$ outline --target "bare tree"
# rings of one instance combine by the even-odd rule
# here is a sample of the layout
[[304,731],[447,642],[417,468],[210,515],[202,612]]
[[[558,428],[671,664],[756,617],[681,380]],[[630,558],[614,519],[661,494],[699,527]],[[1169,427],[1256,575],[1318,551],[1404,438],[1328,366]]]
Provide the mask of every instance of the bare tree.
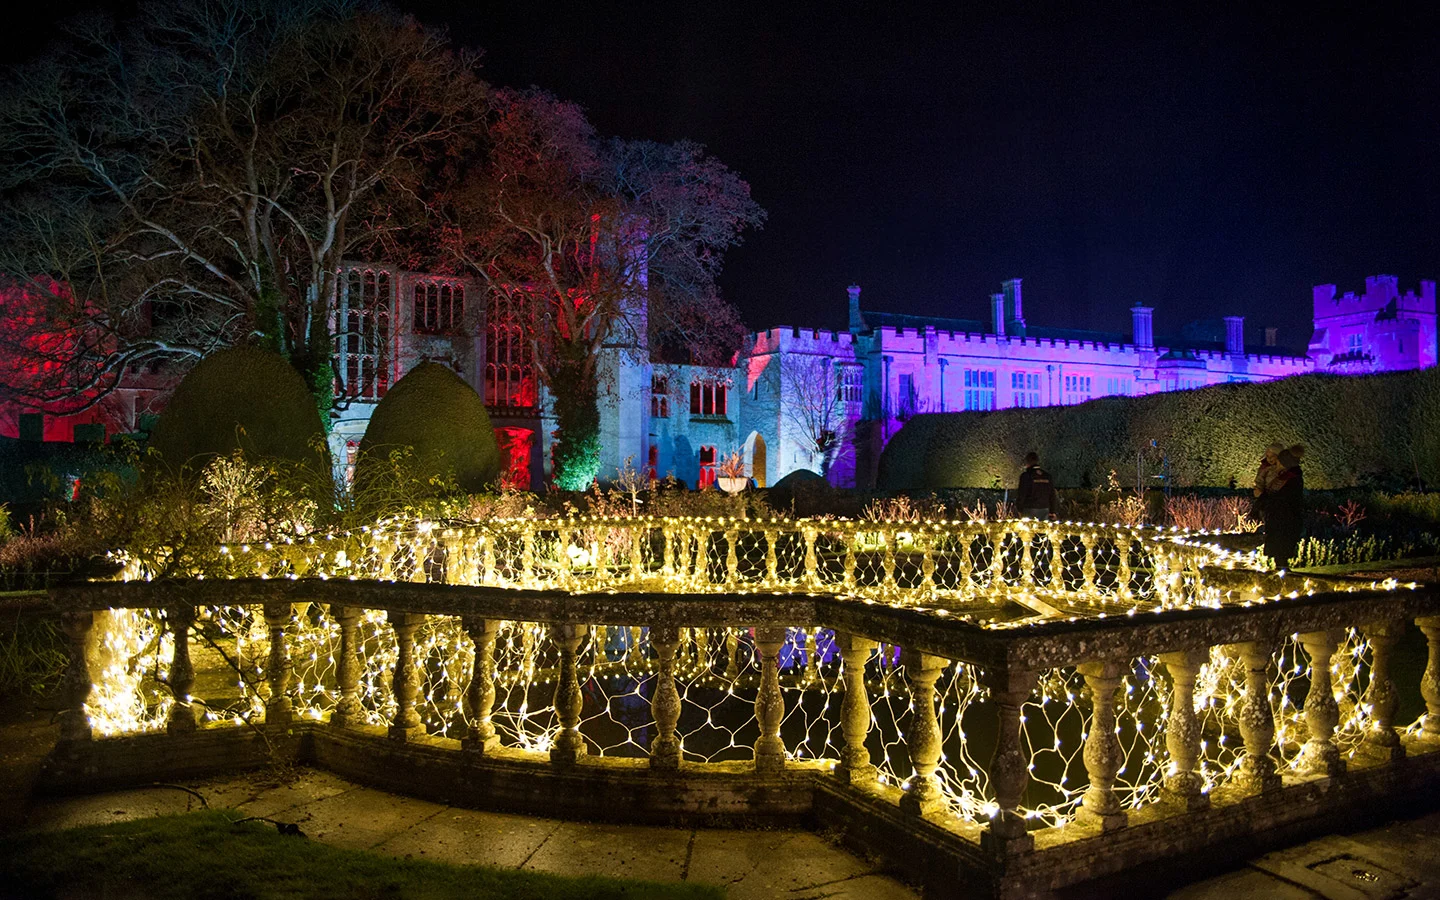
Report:
[[286,354],[307,377],[327,408],[332,385],[333,313],[342,261],[357,254],[394,252],[407,227],[425,217],[427,180],[480,138],[488,106],[472,55],[453,53],[442,36],[361,0],[203,0],[192,2],[147,3],[128,26],[93,17],[74,24],[67,41],[36,62],[11,72],[0,108],[0,221],[8,240],[0,247],[0,269],[15,281],[5,296],[45,299],[45,313],[0,334],[0,352],[20,361],[49,354],[65,376],[7,383],[8,398],[35,405],[68,398],[81,407],[105,396],[128,364],[198,358],[223,345],[254,340]]
[[809,454],[812,468],[827,478],[834,463],[845,454],[853,452],[854,442],[853,424],[843,394],[843,367],[826,357],[789,355],[784,358],[778,374],[782,384],[780,407],[782,419],[794,431],[803,450]]

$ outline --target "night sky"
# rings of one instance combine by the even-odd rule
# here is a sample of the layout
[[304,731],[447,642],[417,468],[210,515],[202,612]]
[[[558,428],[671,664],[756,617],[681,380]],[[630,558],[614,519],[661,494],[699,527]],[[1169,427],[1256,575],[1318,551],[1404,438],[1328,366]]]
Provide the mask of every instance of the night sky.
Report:
[[[1024,277],[1027,319],[1033,324],[1128,331],[1130,304],[1156,306],[1156,335],[1172,333],[1189,319],[1243,313],[1251,325],[1279,324],[1283,343],[1302,348],[1309,334],[1311,284],[1327,282],[1358,291],[1369,273],[1398,274],[1403,289],[1440,274],[1440,39],[1422,8],[1347,14],[1255,10],[1183,15],[1151,5],[1057,14],[1033,6],[938,12],[878,3],[634,4],[409,0],[398,4],[429,24],[446,25],[457,42],[484,48],[484,74],[497,85],[539,85],[584,106],[600,132],[634,138],[698,140],[747,179],[770,221],[730,255],[722,285],[752,327],[787,324],[845,327],[845,285],[859,282],[867,309],[986,318],[986,298],[1006,277]],[[10,53],[35,38],[21,29],[5,39]]]

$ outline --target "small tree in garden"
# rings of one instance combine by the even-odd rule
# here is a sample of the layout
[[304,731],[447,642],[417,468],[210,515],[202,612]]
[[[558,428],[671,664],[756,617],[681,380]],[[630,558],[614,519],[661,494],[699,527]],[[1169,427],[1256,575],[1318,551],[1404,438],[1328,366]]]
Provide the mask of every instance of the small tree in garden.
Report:
[[805,356],[785,359],[782,371],[778,373],[784,384],[781,401],[781,414],[800,440],[802,448],[809,456],[809,467],[825,478],[838,459],[854,449],[853,423],[848,416],[842,397],[842,369],[827,358]]

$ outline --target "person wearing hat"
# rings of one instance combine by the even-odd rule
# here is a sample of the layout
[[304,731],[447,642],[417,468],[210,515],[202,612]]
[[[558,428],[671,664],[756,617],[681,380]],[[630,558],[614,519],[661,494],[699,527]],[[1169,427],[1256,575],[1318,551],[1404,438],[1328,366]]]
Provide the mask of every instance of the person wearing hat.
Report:
[[1287,569],[1296,555],[1303,530],[1304,489],[1301,463],[1304,453],[1304,446],[1296,444],[1278,453],[1276,459],[1278,471],[1269,481],[1261,499],[1265,526],[1265,554],[1274,561],[1276,569]]

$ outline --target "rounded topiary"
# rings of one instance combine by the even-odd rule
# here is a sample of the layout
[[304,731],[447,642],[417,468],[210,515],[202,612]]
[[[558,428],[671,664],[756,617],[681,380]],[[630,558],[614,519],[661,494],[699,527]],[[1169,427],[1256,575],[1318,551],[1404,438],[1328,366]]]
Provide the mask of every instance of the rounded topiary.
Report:
[[796,469],[780,479],[767,493],[766,502],[776,509],[792,513],[798,516],[809,516],[829,511],[827,507],[834,499],[834,489],[822,475],[807,469]]
[[375,408],[357,453],[354,486],[361,493],[384,486],[378,483],[397,474],[392,464],[398,450],[406,479],[415,489],[436,479],[454,483],[460,490],[475,493],[494,483],[501,469],[501,454],[482,398],[465,382],[446,366],[424,361],[393,385]]
[[149,444],[171,469],[198,471],[218,456],[231,456],[237,449],[253,460],[276,459],[299,463],[328,479],[331,465],[316,401],[302,376],[280,354],[252,347],[234,347],[217,352],[203,359],[181,380],[154,428]]

